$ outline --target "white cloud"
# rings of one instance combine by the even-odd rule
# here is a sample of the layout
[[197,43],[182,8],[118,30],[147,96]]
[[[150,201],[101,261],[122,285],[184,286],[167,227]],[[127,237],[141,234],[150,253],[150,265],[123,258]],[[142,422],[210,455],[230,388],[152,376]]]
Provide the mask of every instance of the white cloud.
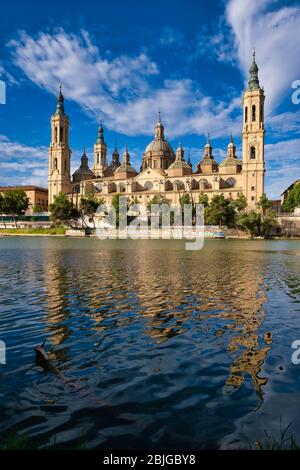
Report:
[[279,195],[299,176],[300,146],[300,139],[295,138],[290,140],[276,142],[265,146],[265,156],[267,164],[266,179],[266,191],[269,197],[277,199],[281,196]]
[[295,136],[296,135],[300,134],[300,110],[294,112],[288,111],[290,112],[284,112],[273,116],[269,116],[266,124],[273,137],[279,135],[282,137],[286,135],[291,135],[292,132]]
[[300,67],[298,47],[300,24],[300,6],[279,7],[276,0],[229,0],[226,10],[226,16],[235,36],[235,41],[238,53],[239,62],[244,75],[248,78],[249,63],[253,47],[257,50],[257,62],[260,69],[259,73],[260,81],[266,92],[266,112],[271,113],[286,95],[291,94],[291,83],[296,79],[300,79]]
[[[103,117],[108,128],[127,135],[152,134],[158,109],[161,109],[168,136],[170,137],[187,134],[213,132],[215,137],[227,134],[230,127],[240,131],[240,117],[232,118],[232,113],[237,111],[241,105],[240,99],[233,99],[230,104],[223,102],[216,103],[212,98],[204,96],[193,81],[188,79],[176,80],[162,80],[156,64],[144,53],[134,57],[120,56],[113,59],[103,58],[85,30],[78,35],[70,34],[61,29],[54,33],[41,33],[34,39],[22,31],[19,38],[9,43],[14,55],[15,64],[21,68],[27,77],[39,86],[53,93],[57,92],[58,83],[62,81],[65,97],[76,102],[91,115]],[[152,79],[157,80],[153,87]]]
[[47,162],[48,155],[48,151],[47,147],[39,146],[40,147],[27,146],[21,143],[11,141],[7,136],[0,135],[0,163],[9,161],[16,162],[16,160],[20,160],[25,165],[30,162],[29,158],[32,160],[36,161],[37,164]]
[[[232,31],[226,22],[224,16],[220,16],[213,24],[200,26],[199,31],[196,37],[196,44],[193,53],[196,59],[201,55],[204,55],[220,62],[227,63],[234,63],[236,56],[236,49],[234,46],[234,39]],[[210,33],[212,29],[213,34]]]

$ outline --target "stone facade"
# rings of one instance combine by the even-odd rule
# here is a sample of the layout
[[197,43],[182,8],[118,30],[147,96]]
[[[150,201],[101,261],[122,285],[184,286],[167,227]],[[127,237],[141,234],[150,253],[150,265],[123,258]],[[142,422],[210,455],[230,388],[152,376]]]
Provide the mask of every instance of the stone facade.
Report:
[[52,203],[55,195],[61,192],[68,194],[76,203],[87,194],[91,192],[109,202],[115,194],[121,193],[129,198],[145,205],[157,194],[167,197],[171,205],[178,205],[182,195],[188,193],[194,202],[198,202],[199,195],[205,193],[210,198],[216,194],[222,194],[227,198],[235,198],[242,193],[246,196],[249,209],[255,209],[261,195],[264,191],[264,176],[265,172],[264,151],[264,92],[259,84],[257,67],[254,53],[248,86],[243,95],[242,157],[241,161],[236,154],[236,150],[231,134],[226,157],[220,164],[214,159],[212,147],[209,136],[201,159],[193,172],[191,163],[184,158],[184,151],[180,143],[175,153],[166,138],[160,114],[155,129],[154,138],[146,147],[139,172],[131,166],[129,153],[127,147],[120,162],[116,147],[113,153],[111,164],[107,163],[107,151],[102,124],[99,126],[97,139],[94,148],[94,163],[91,171],[84,151],[80,166],[71,179],[70,172],[69,122],[64,110],[63,95],[59,93],[56,110],[51,119],[51,141],[49,155],[49,202]]
[[48,212],[48,189],[32,185],[28,185],[26,186],[8,186],[0,187],[0,193],[4,194],[3,193],[7,191],[14,190],[23,190],[26,194],[26,195],[29,200],[29,205],[28,209],[26,213],[31,214],[33,213],[33,209],[39,206],[43,212]]

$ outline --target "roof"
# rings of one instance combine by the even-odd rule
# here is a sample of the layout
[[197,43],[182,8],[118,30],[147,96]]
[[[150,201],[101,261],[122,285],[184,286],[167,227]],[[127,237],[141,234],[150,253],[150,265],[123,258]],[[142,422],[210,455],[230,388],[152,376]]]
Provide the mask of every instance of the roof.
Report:
[[286,194],[294,185],[300,182],[300,179],[298,179],[294,181],[288,188],[284,190],[281,194],[282,195]]
[[17,190],[25,190],[23,191],[30,190],[34,190],[38,191],[47,192],[48,194],[48,190],[49,189],[41,187],[32,185],[21,186],[2,186],[0,187],[0,191]]
[[183,167],[191,169],[189,168],[191,168],[189,164],[186,162],[182,160],[183,161],[178,160],[174,160],[176,161],[174,162],[169,166],[168,170],[176,168],[183,168]]
[[152,153],[159,152],[164,152],[172,155],[175,153],[174,152],[169,142],[164,139],[158,138],[156,138],[150,142],[147,146],[145,150],[144,155],[148,153],[149,152],[154,152]]
[[114,171],[117,173],[124,171],[137,173],[136,170],[129,164],[123,163]]

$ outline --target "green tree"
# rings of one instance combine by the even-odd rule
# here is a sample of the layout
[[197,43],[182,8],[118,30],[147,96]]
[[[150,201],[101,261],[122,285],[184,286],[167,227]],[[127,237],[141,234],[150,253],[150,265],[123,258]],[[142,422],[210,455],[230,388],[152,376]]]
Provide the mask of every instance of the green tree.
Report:
[[130,208],[131,206],[139,204],[139,200],[137,196],[134,196],[130,202],[129,205]]
[[234,219],[234,211],[231,205],[231,201],[229,199],[225,199],[223,195],[214,195],[211,200],[210,204],[205,210],[205,223],[212,225],[219,225],[221,226],[225,224],[228,225],[232,224]]
[[38,203],[34,206],[33,207],[33,213],[36,213],[43,212],[43,210],[42,206]]
[[[120,216],[120,197],[124,197],[123,195],[118,193],[119,194],[114,195],[111,200],[111,203],[114,208],[116,212],[116,222],[117,226],[119,226]],[[127,200],[127,210],[129,209],[128,198]]]
[[169,206],[170,206],[170,204],[166,196],[159,194],[157,194],[148,202],[147,207],[148,212],[151,212],[151,205],[153,204],[157,204],[162,205],[160,204],[165,204]]
[[267,208],[265,214],[262,219],[261,228],[261,235],[264,237],[268,237],[269,234],[272,228],[276,225],[277,217],[276,211],[271,208]]
[[25,191],[21,190],[8,190],[3,194],[2,201],[1,205],[3,214],[10,215],[12,216],[17,228],[16,218],[24,215],[29,206],[29,199],[28,199]]
[[244,194],[240,194],[237,198],[231,201],[231,207],[239,214],[244,211],[247,207],[247,200],[245,195]]
[[71,201],[69,200],[65,194],[61,193],[54,197],[54,202],[49,206],[50,214],[50,218],[52,222],[56,225],[65,224],[72,226],[73,222],[78,219],[79,214],[77,210],[73,205]]
[[265,214],[266,210],[269,209],[272,205],[271,201],[268,199],[265,193],[263,193],[260,197],[258,204],[258,206],[262,209],[262,213]]
[[299,205],[300,207],[300,182],[296,182],[293,187],[288,193],[285,198],[282,206],[282,210],[285,212],[293,212]]
[[88,218],[93,218],[94,228],[95,226],[94,217],[97,210],[98,206],[105,203],[105,201],[103,197],[97,200],[93,194],[87,194],[87,198],[81,198],[79,211],[82,219],[82,224],[85,224],[84,220],[85,216],[90,217]]
[[241,227],[245,230],[247,230],[251,235],[252,236],[260,236],[261,230],[261,222],[262,222],[261,218],[262,218],[260,213],[253,210],[252,210],[248,212],[249,213],[243,212],[240,216],[238,222]]
[[0,192],[0,214],[2,222],[4,225],[5,228],[6,226],[5,219],[3,218],[4,212],[3,200],[4,200],[3,196]]
[[[148,202],[147,207],[148,214],[151,214],[151,208],[152,204],[156,204],[160,205],[164,204],[170,207],[170,205],[169,201],[165,195],[157,194]],[[170,223],[172,224],[174,221],[174,212],[170,212]],[[163,225],[162,224],[162,212],[160,211],[159,215],[158,213],[159,219],[159,226]]]
[[209,202],[208,195],[202,192],[199,196],[199,204],[203,204],[203,205],[205,208],[209,206]]
[[180,196],[179,200],[180,198],[180,204],[182,208],[183,208],[185,204],[191,204],[191,199],[189,194],[187,193],[186,193],[181,196]]

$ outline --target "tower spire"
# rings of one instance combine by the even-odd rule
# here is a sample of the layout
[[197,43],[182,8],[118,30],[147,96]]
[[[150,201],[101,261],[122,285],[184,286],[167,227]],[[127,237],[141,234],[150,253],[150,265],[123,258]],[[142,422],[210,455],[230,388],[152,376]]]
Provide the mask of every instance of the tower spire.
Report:
[[259,90],[260,88],[258,76],[258,67],[256,63],[256,52],[254,48],[253,50],[253,58],[252,63],[249,70],[250,76],[248,82],[248,90],[250,91],[255,90]]
[[162,123],[161,122],[161,113],[159,109],[158,114],[158,121],[155,128],[155,138],[164,139],[164,127]]
[[97,138],[96,143],[104,143],[104,133],[102,123],[102,119],[100,119],[99,123],[98,134]]
[[64,98],[62,94],[62,85],[60,82],[59,87],[59,92],[57,98],[57,103],[56,110],[55,114],[58,115],[63,115],[65,114],[64,109]]

